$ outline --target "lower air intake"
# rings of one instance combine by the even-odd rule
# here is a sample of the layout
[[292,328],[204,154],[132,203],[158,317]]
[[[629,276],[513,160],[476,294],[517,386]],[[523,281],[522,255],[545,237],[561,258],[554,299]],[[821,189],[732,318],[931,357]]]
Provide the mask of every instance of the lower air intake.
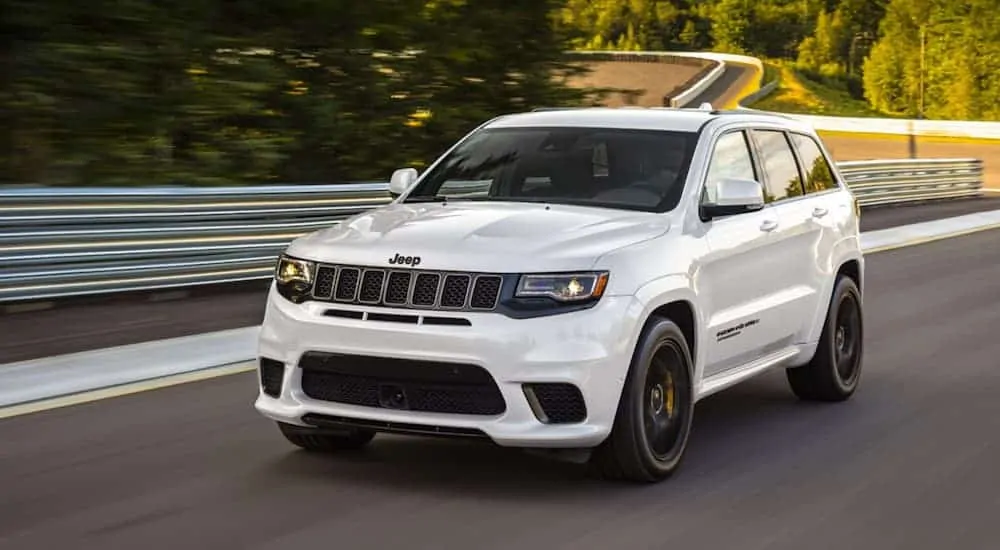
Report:
[[587,413],[585,402],[581,392],[575,385],[567,383],[535,383],[523,385],[525,394],[534,413],[541,422],[549,424],[557,424],[578,423],[586,419]]
[[259,367],[259,379],[263,393],[272,397],[278,397],[281,393],[284,371],[284,365],[282,362],[266,358],[260,358]]
[[499,388],[488,372],[476,365],[326,353],[308,352],[303,357],[299,365],[302,370],[301,383],[302,391],[311,399],[368,407],[452,414],[479,415],[498,415],[506,410],[505,402]]

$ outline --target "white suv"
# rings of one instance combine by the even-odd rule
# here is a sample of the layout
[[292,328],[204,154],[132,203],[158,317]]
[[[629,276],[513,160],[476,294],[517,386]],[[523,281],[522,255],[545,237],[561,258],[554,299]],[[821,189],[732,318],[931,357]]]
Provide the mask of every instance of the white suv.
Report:
[[463,138],[419,176],[412,168],[396,171],[389,186],[396,200],[294,241],[279,260],[259,339],[260,392],[255,405],[294,444],[309,450],[331,451],[362,447],[378,432],[480,438],[505,446],[583,454],[604,476],[654,482],[675,472],[685,451],[696,401],[773,368],[785,368],[792,391],[803,400],[840,401],[855,393],[861,368],[864,261],[859,241],[859,209],[813,129],[784,117],[765,113],[700,109],[589,109],[543,110],[494,118]]

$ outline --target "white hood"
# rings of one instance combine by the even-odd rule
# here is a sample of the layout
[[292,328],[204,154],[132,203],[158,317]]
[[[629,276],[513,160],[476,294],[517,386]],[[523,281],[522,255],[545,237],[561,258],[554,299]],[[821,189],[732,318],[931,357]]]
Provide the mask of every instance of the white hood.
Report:
[[445,205],[440,203],[393,204],[357,215],[333,227],[315,232],[295,240],[288,249],[288,254],[305,259],[333,263],[390,267],[389,259],[399,255],[420,257],[419,269],[491,272],[531,272],[587,269],[604,253],[661,235],[669,229],[669,214],[657,214],[602,208],[531,203],[456,202]]

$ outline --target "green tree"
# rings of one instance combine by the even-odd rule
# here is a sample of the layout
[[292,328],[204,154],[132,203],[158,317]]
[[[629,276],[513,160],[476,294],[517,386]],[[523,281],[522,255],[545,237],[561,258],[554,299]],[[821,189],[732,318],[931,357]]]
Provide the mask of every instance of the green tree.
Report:
[[996,120],[1000,117],[1000,83],[995,69],[1000,56],[1000,30],[994,25],[981,24],[995,17],[996,0],[969,0],[963,4],[945,0],[891,0],[880,28],[880,37],[864,67],[864,86],[866,96],[875,108],[911,116],[922,113],[929,118],[954,118]]
[[712,11],[712,35],[715,50],[733,53],[743,53],[748,51],[748,34],[751,27],[751,18],[753,13],[750,2],[746,0],[718,0]]
[[294,181],[304,182],[384,179],[397,165],[426,163],[461,134],[494,115],[544,105],[575,104],[586,95],[566,87],[561,76],[578,70],[561,59],[568,44],[565,28],[552,24],[566,0],[367,0],[258,0],[250,3],[221,0],[178,0],[164,3],[142,0],[48,1],[8,0],[0,40],[0,59],[5,73],[0,85],[0,116],[5,130],[0,142],[0,176],[5,182],[96,185]]

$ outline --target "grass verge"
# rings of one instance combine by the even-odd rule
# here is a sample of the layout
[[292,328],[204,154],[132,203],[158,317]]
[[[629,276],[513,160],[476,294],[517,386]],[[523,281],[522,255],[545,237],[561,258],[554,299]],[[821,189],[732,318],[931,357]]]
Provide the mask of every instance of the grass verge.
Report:
[[771,94],[752,105],[756,109],[783,112],[793,114],[856,117],[898,118],[877,111],[869,107],[867,103],[851,96],[846,89],[842,89],[809,78],[793,68],[792,64],[788,62],[767,60],[765,64],[766,82],[776,77],[780,80],[777,87]]

